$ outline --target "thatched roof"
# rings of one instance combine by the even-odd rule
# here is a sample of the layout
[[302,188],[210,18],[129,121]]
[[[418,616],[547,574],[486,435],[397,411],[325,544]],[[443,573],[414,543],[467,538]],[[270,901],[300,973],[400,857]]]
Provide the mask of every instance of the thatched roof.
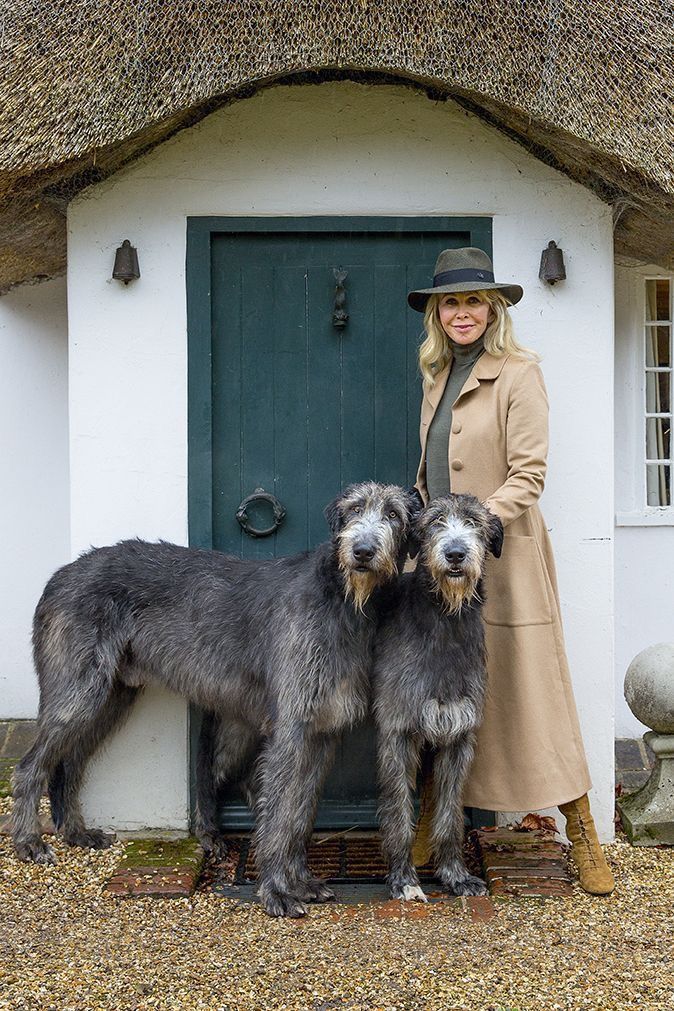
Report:
[[230,100],[272,83],[339,76],[402,81],[427,89],[434,98],[451,97],[615,206],[617,252],[671,265],[674,208],[672,84],[673,7],[656,0],[304,0],[2,0],[0,84],[0,288],[63,271],[65,263],[65,208],[70,197]]

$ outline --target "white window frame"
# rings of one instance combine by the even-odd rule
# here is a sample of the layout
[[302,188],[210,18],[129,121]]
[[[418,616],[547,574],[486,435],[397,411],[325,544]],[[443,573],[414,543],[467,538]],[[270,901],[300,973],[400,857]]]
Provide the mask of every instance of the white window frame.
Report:
[[[674,526],[674,505],[664,506],[647,506],[646,451],[645,429],[646,417],[646,352],[645,331],[646,309],[646,282],[650,280],[668,280],[670,287],[670,321],[672,317],[674,294],[674,273],[651,265],[636,269],[633,296],[631,300],[630,327],[633,345],[630,357],[632,373],[630,385],[633,391],[630,458],[632,462],[631,472],[631,508],[616,512],[616,526]],[[674,324],[670,338],[670,410],[674,391]],[[674,459],[670,459],[670,492],[674,495]],[[670,445],[670,452],[674,457],[674,445]]]

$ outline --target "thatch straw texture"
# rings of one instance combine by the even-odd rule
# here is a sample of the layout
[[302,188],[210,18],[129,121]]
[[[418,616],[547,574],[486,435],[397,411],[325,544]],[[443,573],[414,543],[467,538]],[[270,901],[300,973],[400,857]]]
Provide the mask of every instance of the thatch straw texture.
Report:
[[665,264],[670,263],[674,206],[672,84],[674,7],[657,0],[262,0],[0,0],[0,288],[63,270],[65,259],[64,209],[71,196],[221,105],[254,88],[294,78],[336,76],[403,80],[431,90],[434,97],[451,96],[552,164],[591,189],[617,209],[617,251]]

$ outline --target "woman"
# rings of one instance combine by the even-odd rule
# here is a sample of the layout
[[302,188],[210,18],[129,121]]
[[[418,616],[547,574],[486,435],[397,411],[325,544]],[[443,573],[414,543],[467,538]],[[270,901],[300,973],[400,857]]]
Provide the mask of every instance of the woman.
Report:
[[522,287],[496,283],[490,258],[477,248],[442,251],[436,265],[433,287],[409,293],[410,307],[423,313],[426,336],[419,353],[424,393],[421,416],[421,459],[416,486],[425,501],[451,492],[476,494],[501,520],[506,530],[502,558],[488,561],[484,615],[488,653],[489,685],[483,723],[477,738],[476,755],[463,798],[466,805],[493,811],[539,810],[557,805],[564,816],[582,888],[594,894],[609,894],[615,885],[599,844],[586,796],[590,783],[563,641],[554,560],[548,534],[538,504],[546,474],[548,401],[536,355],[517,345],[507,307],[522,299]]

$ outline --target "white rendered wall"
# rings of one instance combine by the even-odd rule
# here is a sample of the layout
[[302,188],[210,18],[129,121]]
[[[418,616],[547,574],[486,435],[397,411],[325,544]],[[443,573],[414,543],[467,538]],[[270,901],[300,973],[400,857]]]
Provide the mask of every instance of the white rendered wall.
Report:
[[624,698],[623,687],[626,670],[633,658],[643,649],[658,642],[674,641],[674,510],[670,511],[668,525],[648,525],[653,516],[639,517],[643,510],[641,475],[644,449],[642,384],[643,348],[643,311],[639,297],[646,277],[661,274],[661,268],[626,264],[616,269],[616,297],[615,449],[616,471],[615,597],[615,700],[617,737],[638,737],[647,730],[631,712]]
[[[185,267],[186,218],[190,215],[491,215],[497,277],[522,283],[527,295],[513,313],[521,340],[540,351],[553,405],[550,475],[543,505],[556,549],[569,654],[595,791],[594,802],[603,838],[611,836],[613,783],[612,495],[613,307],[612,240],[609,209],[593,196],[449,102],[437,104],[405,88],[337,83],[273,89],[219,111],[73,202],[69,217],[69,279],[71,358],[72,537],[74,549],[135,534],[187,542],[187,435]],[[143,778],[142,767],[157,767],[158,751],[143,740],[171,724],[172,754],[161,756],[163,774],[182,810],[187,811],[185,706],[169,699],[153,718],[133,716],[107,779],[99,767],[91,783],[99,798],[98,817],[121,824],[120,805],[132,803],[151,825],[164,819],[164,796]],[[109,280],[115,247],[127,236],[138,247],[142,278],[127,288]],[[564,249],[569,280],[553,289],[537,280],[540,252],[552,238]],[[106,792],[129,775],[135,786],[115,796]]]
[[0,718],[33,718],[37,713],[38,692],[31,654],[31,625],[33,611],[47,579],[56,568],[70,560],[69,533],[67,346],[66,285],[63,277],[39,285],[20,287],[0,297],[0,472],[4,478],[0,504],[0,528],[3,532],[0,550]]

